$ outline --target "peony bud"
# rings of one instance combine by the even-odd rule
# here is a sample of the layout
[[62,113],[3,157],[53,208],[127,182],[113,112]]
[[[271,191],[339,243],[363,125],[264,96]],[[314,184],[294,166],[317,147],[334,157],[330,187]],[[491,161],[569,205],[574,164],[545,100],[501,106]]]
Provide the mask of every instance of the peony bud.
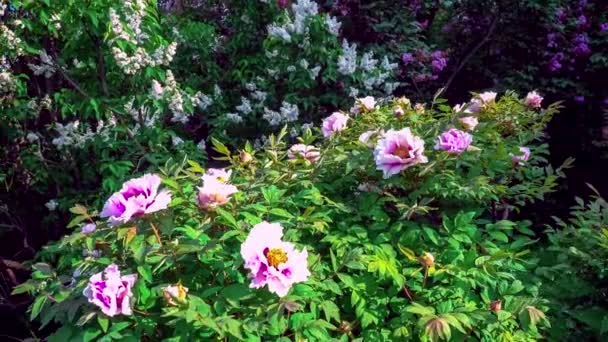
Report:
[[253,158],[250,153],[249,153],[245,151],[241,151],[240,154],[240,161],[245,164],[246,164],[252,161],[253,159]]
[[494,312],[498,312],[501,310],[502,306],[502,301],[500,300],[495,300],[490,303],[490,310]]
[[434,261],[435,261],[434,257],[431,253],[427,252],[425,252],[422,256],[418,258],[418,260],[423,267],[427,268],[434,267]]

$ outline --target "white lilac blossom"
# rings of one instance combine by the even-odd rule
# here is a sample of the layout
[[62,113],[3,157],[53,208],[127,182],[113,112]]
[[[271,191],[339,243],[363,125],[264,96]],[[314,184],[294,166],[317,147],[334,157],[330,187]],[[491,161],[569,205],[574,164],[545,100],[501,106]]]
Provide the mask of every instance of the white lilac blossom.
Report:
[[252,112],[253,110],[250,102],[247,98],[243,97],[241,97],[241,105],[237,106],[236,109],[238,111],[244,114],[248,114]]
[[388,71],[392,71],[398,68],[398,63],[390,63],[387,56],[384,56],[382,61],[381,66],[384,70]]
[[283,101],[280,109],[281,115],[283,119],[284,122],[290,122],[297,121],[297,120],[299,116],[299,111],[297,106],[293,104],[291,104],[285,101]]
[[321,69],[321,66],[315,66],[315,67],[309,70],[310,76],[313,80],[317,78]]
[[15,90],[15,82],[13,76],[10,72],[6,71],[2,71],[1,73],[0,71],[0,94],[3,93],[9,93]]
[[255,90],[251,95],[252,98],[260,102],[261,103],[265,101],[267,97],[267,93],[259,90]]
[[291,65],[287,67],[286,70],[288,72],[292,73],[296,71],[296,67],[292,65]]
[[373,52],[367,52],[362,55],[362,57],[360,63],[360,67],[365,71],[369,72],[373,71],[376,67],[378,60],[374,59],[373,56]]
[[252,82],[249,82],[245,84],[245,88],[249,91],[250,91],[254,92],[253,91],[257,90],[257,86],[256,84]]
[[263,118],[272,126],[276,126],[278,125],[282,122],[282,118],[280,113],[271,110],[265,107],[264,110]]
[[294,17],[293,27],[295,32],[299,34],[303,34],[305,29],[306,20],[310,17],[316,15],[318,12],[318,6],[316,2],[308,0],[297,0],[292,6],[293,13]]
[[357,88],[351,87],[349,89],[349,96],[352,97],[357,97],[359,93],[359,90]]
[[15,33],[5,25],[0,23],[0,41],[4,41],[4,47],[9,50],[14,52],[18,56],[23,54],[22,41],[19,37],[17,37]]
[[152,80],[152,84],[150,92],[150,94],[154,99],[158,100],[162,98],[164,91],[164,90],[161,84],[156,80]]
[[305,130],[314,128],[314,123],[310,122],[312,123],[306,123],[302,124],[301,128],[303,132],[304,130],[305,132]]
[[271,24],[267,26],[268,34],[268,35],[275,38],[280,39],[286,42],[291,42],[291,36],[290,34],[285,27],[279,26],[275,24]]
[[306,59],[302,59],[299,61],[299,65],[304,69],[308,69],[309,65],[308,61]]
[[265,51],[265,54],[267,58],[272,59],[278,56],[279,52],[279,51],[275,49],[276,50],[269,51]]
[[94,132],[88,124],[82,124],[77,120],[64,125],[60,123],[56,123],[54,127],[59,136],[52,140],[52,144],[58,147],[59,149],[69,147],[73,147],[82,148],[87,142],[92,140],[97,137],[99,137],[106,142],[109,138],[109,129],[113,124],[105,125],[102,120],[98,121],[97,126]]
[[228,120],[229,121],[233,123],[238,124],[243,122],[243,118],[237,113],[227,113],[226,116]]
[[50,78],[56,71],[52,58],[47,54],[45,50],[42,50],[39,52],[40,64],[28,63],[28,67],[33,71],[36,76],[42,75],[46,78]]
[[55,211],[58,205],[58,202],[54,199],[50,199],[45,205],[49,211]]
[[200,140],[197,144],[197,147],[199,150],[204,151],[206,150],[206,143],[204,139]]
[[325,22],[327,26],[328,31],[334,36],[338,36],[340,32],[341,24],[335,17],[331,16],[326,16],[325,18]]
[[356,71],[357,67],[357,45],[353,43],[351,46],[346,39],[344,39],[342,45],[342,54],[338,58],[338,72],[344,75],[351,75]]
[[178,146],[184,143],[184,140],[181,138],[175,135],[172,135],[171,137],[172,145],[174,146]]
[[200,110],[205,110],[210,107],[213,103],[213,99],[209,96],[199,91],[195,95],[191,100],[192,100],[193,104],[197,106]]
[[28,142],[33,143],[39,140],[39,139],[38,135],[32,132],[30,132],[26,135],[26,140],[27,138]]

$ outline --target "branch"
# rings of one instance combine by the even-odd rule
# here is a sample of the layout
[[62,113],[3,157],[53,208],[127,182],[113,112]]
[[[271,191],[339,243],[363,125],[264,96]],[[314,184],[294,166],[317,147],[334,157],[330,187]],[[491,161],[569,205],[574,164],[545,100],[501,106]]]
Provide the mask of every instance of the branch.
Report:
[[495,30],[499,17],[500,16],[496,15],[493,20],[486,34],[469,52],[461,61],[457,68],[454,71],[446,83],[443,90],[445,93],[457,75],[468,62],[475,54],[489,39]]
[[105,64],[101,47],[99,39],[95,39],[95,43],[97,55],[97,72],[99,80],[101,84],[103,93],[107,97],[109,97],[109,91],[108,86],[106,81],[106,77]]

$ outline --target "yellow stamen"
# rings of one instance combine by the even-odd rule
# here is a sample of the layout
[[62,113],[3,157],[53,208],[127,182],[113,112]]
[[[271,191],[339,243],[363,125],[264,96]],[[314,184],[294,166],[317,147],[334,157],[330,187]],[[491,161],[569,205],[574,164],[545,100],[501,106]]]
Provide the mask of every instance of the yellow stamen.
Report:
[[288,259],[287,254],[285,251],[279,248],[274,248],[270,250],[269,250],[266,256],[268,261],[269,265],[274,267],[277,268],[281,264],[287,262]]

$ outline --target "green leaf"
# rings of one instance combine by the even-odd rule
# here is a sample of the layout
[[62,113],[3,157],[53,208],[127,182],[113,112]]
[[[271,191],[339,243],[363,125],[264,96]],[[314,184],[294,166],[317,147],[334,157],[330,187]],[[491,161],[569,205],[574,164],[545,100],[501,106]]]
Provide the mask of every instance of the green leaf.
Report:
[[286,210],[281,208],[274,208],[270,210],[270,213],[277,216],[285,218],[290,219],[294,218],[294,216]]
[[321,307],[325,315],[327,321],[329,321],[333,318],[336,322],[340,322],[340,311],[338,307],[334,302],[330,301],[325,301],[321,303]]
[[508,243],[509,239],[507,235],[505,233],[498,231],[490,231],[489,234],[491,236],[496,240],[506,243]]
[[39,314],[47,300],[47,299],[46,295],[43,295],[36,298],[31,308],[30,316],[30,320],[34,320]]
[[427,316],[434,315],[435,313],[435,309],[431,307],[429,307],[423,306],[417,303],[413,303],[407,307],[406,306],[405,311],[423,316]]
[[108,329],[109,325],[109,320],[106,316],[98,315],[97,318],[99,324],[102,329],[103,332],[106,333]]
[[217,207],[219,208],[216,208],[217,213],[219,213],[222,220],[219,221],[222,223],[227,224],[233,227],[233,228],[240,229],[236,220],[232,214],[227,211],[223,210],[224,209]]

